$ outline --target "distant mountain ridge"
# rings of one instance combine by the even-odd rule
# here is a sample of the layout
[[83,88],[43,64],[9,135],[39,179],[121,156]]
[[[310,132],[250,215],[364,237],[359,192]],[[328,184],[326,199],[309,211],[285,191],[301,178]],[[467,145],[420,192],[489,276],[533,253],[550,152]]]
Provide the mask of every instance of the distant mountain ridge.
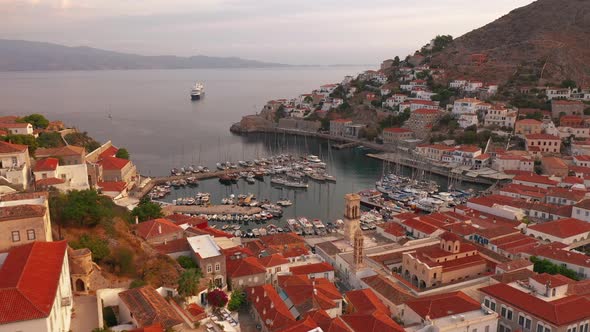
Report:
[[[526,6],[514,10],[493,22],[457,38],[441,52],[433,56],[432,63],[446,68],[453,75],[479,76],[488,80],[506,81],[517,72],[533,75],[542,83],[557,82],[566,79],[573,79],[580,84],[590,85],[590,0],[539,0]],[[474,66],[473,61],[475,54],[483,54],[486,60],[482,65]]]
[[272,63],[243,59],[236,57],[215,57],[199,55],[188,57],[183,57],[166,55],[160,56],[148,56],[116,52],[83,46],[79,47],[71,47],[50,43],[0,39],[0,71],[36,71],[59,70],[105,70],[128,69],[178,69],[201,68],[252,68],[285,67],[290,65],[276,63]]

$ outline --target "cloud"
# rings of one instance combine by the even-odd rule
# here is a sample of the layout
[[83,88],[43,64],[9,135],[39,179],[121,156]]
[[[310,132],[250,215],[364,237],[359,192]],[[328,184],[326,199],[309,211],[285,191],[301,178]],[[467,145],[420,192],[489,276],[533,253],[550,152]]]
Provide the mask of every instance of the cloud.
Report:
[[144,54],[170,54],[185,55],[200,54],[247,57],[265,60],[294,63],[374,63],[386,57],[405,54],[418,48],[437,34],[450,34],[457,36],[485,24],[517,7],[528,4],[533,0],[498,0],[491,2],[460,0],[416,0],[411,2],[400,0],[185,0],[0,0],[0,6],[6,10],[0,11],[0,37],[47,41],[73,45],[83,45]]

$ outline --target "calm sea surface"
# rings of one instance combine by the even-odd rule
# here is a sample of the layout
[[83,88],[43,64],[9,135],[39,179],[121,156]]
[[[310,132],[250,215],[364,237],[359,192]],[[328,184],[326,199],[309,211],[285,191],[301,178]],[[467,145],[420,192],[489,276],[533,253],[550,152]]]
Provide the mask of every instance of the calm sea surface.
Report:
[[[291,136],[263,135],[238,136],[229,133],[229,127],[244,115],[255,113],[270,99],[289,98],[308,92],[326,83],[339,82],[344,76],[357,74],[367,68],[342,67],[334,68],[307,68],[154,70],[117,71],[0,73],[0,115],[41,113],[53,120],[61,120],[82,130],[101,142],[111,139],[116,146],[127,148],[142,174],[150,176],[167,175],[172,167],[194,164],[200,164],[214,169],[217,161],[253,159],[278,153],[318,154],[327,162],[329,172],[337,177],[337,184],[320,184],[311,182],[308,191],[281,190],[270,186],[269,180],[251,185],[242,182],[230,187],[223,186],[216,180],[203,181],[197,189],[180,189],[170,196],[169,200],[199,191],[211,192],[215,203],[232,193],[254,193],[260,198],[278,199],[286,196],[296,203],[285,211],[285,217],[304,216],[332,221],[340,217],[345,193],[373,187],[383,171],[383,163],[365,157],[367,150],[355,149],[328,152],[328,142]],[[206,93],[204,99],[192,102],[188,96],[194,81],[204,81]],[[435,178],[441,185],[446,186],[446,179]]]

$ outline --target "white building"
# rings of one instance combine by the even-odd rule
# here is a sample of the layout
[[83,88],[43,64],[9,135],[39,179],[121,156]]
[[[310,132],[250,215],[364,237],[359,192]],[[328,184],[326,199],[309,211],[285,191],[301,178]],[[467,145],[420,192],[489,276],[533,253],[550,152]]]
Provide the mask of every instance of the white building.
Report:
[[400,317],[406,327],[406,331],[410,332],[419,331],[438,331],[442,332],[447,331],[451,332],[460,331],[470,331],[492,332],[497,331],[498,318],[498,314],[491,310],[482,310],[481,304],[468,296],[461,291],[423,297],[410,301],[405,304]]
[[472,126],[477,126],[479,122],[478,123],[478,118],[477,114],[473,113],[465,113],[460,115],[459,119],[457,121],[460,127],[462,128],[466,128]]
[[29,174],[30,170],[30,159],[28,150],[28,146],[16,144],[0,141],[0,179],[4,178],[8,182],[15,185],[21,186],[26,190],[29,186],[30,178]]
[[35,242],[10,249],[0,268],[0,280],[2,280],[2,289],[0,295],[0,332],[30,331],[39,332],[66,332],[71,330],[72,295],[67,252],[67,244],[65,240],[58,242]]
[[481,103],[481,101],[476,98],[463,98],[465,99],[460,99],[455,101],[453,107],[452,113],[457,115],[467,113],[476,113],[477,109],[477,105]]
[[38,189],[48,187],[54,187],[62,191],[75,190],[85,190],[90,188],[88,180],[87,163],[70,165],[59,165],[59,160],[55,158],[46,158],[41,160],[38,160],[33,170],[36,186]]
[[19,135],[33,135],[34,131],[33,130],[33,126],[29,123],[7,123],[9,124],[0,123],[0,128],[4,128],[8,130],[9,133]]
[[492,107],[487,113],[484,120],[484,126],[494,126],[512,128],[514,127],[516,120],[516,112],[504,108]]
[[546,95],[548,100],[557,99],[569,99],[573,91],[569,88],[549,87],[546,90]]
[[560,242],[568,245],[577,242],[585,240],[590,238],[590,223],[574,218],[567,218],[528,226],[525,230],[525,234],[539,239],[551,242]]

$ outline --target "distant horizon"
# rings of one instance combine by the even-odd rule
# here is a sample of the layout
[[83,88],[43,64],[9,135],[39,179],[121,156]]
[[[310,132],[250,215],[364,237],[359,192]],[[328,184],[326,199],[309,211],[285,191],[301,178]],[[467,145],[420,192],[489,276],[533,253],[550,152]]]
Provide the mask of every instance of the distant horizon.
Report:
[[300,2],[286,0],[280,3],[270,0],[204,0],[200,1],[180,0],[132,2],[84,0],[79,1],[61,0],[0,0],[3,10],[0,16],[0,39],[44,42],[72,47],[88,47],[116,52],[149,56],[166,55],[185,57],[200,55],[215,57],[231,57],[299,66],[314,65],[321,66],[344,65],[361,66],[378,64],[384,59],[411,54],[437,35],[449,34],[456,38],[472,30],[489,23],[516,8],[530,4],[534,0],[499,0],[492,3],[475,3],[464,0],[448,0],[444,2],[427,0],[409,4],[401,0],[368,0],[362,3],[350,0],[318,0],[311,6],[302,6]]

